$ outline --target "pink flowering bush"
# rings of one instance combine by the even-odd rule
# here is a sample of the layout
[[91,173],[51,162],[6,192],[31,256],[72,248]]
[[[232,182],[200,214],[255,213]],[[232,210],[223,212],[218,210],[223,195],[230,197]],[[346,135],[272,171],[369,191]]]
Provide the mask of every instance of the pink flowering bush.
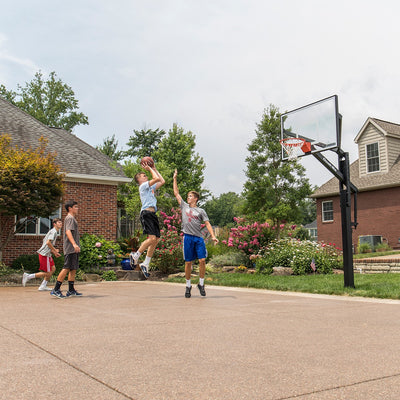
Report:
[[[278,229],[267,222],[262,223],[257,221],[253,222],[247,222],[245,218],[233,218],[237,226],[232,228],[229,233],[228,239],[221,242],[223,244],[232,249],[236,249],[242,252],[248,256],[256,255],[266,247],[272,240],[276,238]],[[279,227],[281,237],[289,237],[293,236],[296,229],[296,225],[281,224]],[[249,265],[253,265],[253,261],[249,258]]]
[[173,208],[170,216],[161,210],[160,214],[162,221],[161,237],[155,250],[152,260],[152,267],[157,269],[161,272],[166,274],[175,271],[180,266],[184,265],[182,235],[180,232],[181,220],[181,215],[180,211]]

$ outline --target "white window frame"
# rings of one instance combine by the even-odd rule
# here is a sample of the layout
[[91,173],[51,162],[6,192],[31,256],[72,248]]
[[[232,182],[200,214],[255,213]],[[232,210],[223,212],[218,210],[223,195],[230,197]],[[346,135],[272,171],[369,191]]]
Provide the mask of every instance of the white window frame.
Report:
[[[333,204],[333,200],[328,200],[330,201],[323,201],[322,204],[322,222],[330,222],[334,221],[334,215]],[[330,213],[332,213],[332,219],[327,219],[325,218],[325,214],[329,212]],[[327,204],[331,204],[331,206],[332,208],[328,210],[325,210],[324,207]]]
[[[380,172],[381,163],[380,162],[380,151],[379,142],[374,142],[365,145],[366,166],[366,172],[369,173],[367,174]],[[378,154],[372,158],[369,158],[368,155],[368,146],[373,146],[371,145],[376,145],[377,147],[377,152]],[[376,159],[377,157],[378,163],[378,169],[376,170],[370,171],[370,168],[369,161],[374,160]]]
[[[45,236],[52,227],[51,221],[55,218],[61,218],[61,204],[58,209],[51,215],[47,218],[32,216],[27,217],[23,217],[15,216],[15,227],[14,231],[16,236]],[[25,224],[25,231],[17,232],[17,225],[19,221]],[[26,228],[28,224],[34,224],[34,231],[30,232],[26,232]],[[41,225],[45,225],[46,232],[40,232]]]

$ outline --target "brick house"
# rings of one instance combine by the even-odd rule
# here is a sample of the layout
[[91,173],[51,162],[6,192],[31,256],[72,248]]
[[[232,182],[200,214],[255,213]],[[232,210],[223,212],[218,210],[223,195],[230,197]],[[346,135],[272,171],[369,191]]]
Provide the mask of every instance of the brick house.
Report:
[[[117,188],[118,184],[130,182],[132,180],[126,177],[120,167],[116,169],[111,167],[109,158],[74,135],[62,129],[48,127],[4,99],[0,98],[0,134],[7,134],[11,136],[13,144],[34,148],[38,146],[38,140],[42,136],[48,139],[48,150],[57,153],[56,161],[66,173],[65,181],[66,185],[63,202],[72,199],[77,201],[80,209],[78,218],[81,234],[88,233],[104,236],[107,240],[115,240],[117,236]],[[44,234],[48,231],[50,224],[50,219],[58,216],[64,219],[67,212],[61,204],[59,209],[53,215],[46,218],[39,218],[33,222],[29,222],[18,216],[18,220],[24,225],[22,233],[16,233],[3,252],[3,262],[9,264],[18,256],[22,254],[33,254],[41,246]],[[14,223],[17,216],[10,218],[0,217],[0,223],[5,225]]]
[[[350,180],[359,190],[357,198],[357,214],[358,224],[357,229],[353,231],[352,240],[355,250],[358,245],[359,236],[370,235],[382,236],[384,242],[388,243],[393,249],[400,248],[400,125],[373,118],[368,118],[355,138],[355,142],[358,146],[359,159],[352,163],[350,167]],[[337,178],[332,178],[313,193],[311,197],[316,199],[317,207],[317,218],[318,240],[333,243],[341,247],[342,245],[341,215],[339,195],[339,182]],[[352,217],[353,213],[353,197],[352,199]]]

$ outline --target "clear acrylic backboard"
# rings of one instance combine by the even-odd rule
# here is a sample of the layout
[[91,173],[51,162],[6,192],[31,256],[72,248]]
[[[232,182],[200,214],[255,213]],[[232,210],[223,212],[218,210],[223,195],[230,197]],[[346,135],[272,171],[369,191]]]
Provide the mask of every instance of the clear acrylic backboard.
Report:
[[[338,151],[340,148],[340,123],[338,109],[338,101],[337,94],[291,111],[282,114],[281,119],[281,139],[292,138],[300,138],[305,140],[311,144],[311,151],[307,153],[301,152],[300,156],[328,150]],[[288,160],[288,154],[282,149],[282,160]]]

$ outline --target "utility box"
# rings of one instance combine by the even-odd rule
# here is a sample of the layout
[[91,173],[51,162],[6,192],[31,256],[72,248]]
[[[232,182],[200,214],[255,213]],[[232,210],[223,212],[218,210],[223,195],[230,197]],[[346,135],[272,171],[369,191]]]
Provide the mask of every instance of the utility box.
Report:
[[382,236],[378,235],[365,235],[363,236],[359,236],[359,244],[368,243],[373,251],[374,249],[375,251],[375,246],[382,243]]

